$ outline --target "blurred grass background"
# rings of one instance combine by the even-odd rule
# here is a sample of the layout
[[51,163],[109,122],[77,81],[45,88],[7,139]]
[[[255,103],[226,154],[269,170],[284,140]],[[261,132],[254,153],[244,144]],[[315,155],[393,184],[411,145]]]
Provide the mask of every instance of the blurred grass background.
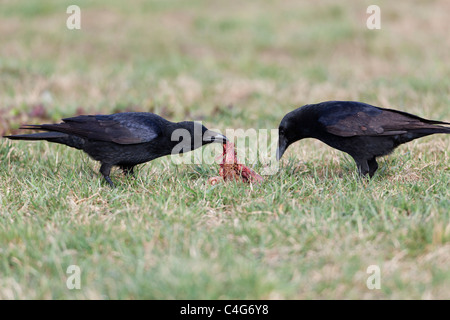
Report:
[[[355,179],[355,166],[348,157],[314,140],[302,141],[289,149],[281,171],[257,188],[232,184],[209,187],[205,181],[218,172],[215,166],[174,166],[168,157],[140,167],[136,180],[125,179],[117,171],[112,178],[122,186],[110,191],[98,175],[98,165],[76,150],[48,144],[0,141],[0,242],[0,298],[158,298],[216,299],[383,298],[450,298],[450,245],[448,137],[434,136],[407,144],[382,161],[377,177],[366,184]],[[79,113],[110,113],[128,110],[155,112],[174,121],[200,120],[210,128],[276,128],[284,114],[300,105],[328,100],[357,100],[383,107],[399,109],[437,120],[450,120],[450,29],[448,1],[377,1],[381,9],[381,30],[366,29],[368,1],[277,1],[157,0],[128,3],[121,1],[1,1],[0,19],[0,134],[15,132],[21,124],[56,120]],[[67,290],[65,269],[71,264],[81,265],[82,290]],[[366,268],[373,263],[382,267],[382,289],[368,290]],[[73,3],[81,7],[81,30],[66,29],[67,7]]]

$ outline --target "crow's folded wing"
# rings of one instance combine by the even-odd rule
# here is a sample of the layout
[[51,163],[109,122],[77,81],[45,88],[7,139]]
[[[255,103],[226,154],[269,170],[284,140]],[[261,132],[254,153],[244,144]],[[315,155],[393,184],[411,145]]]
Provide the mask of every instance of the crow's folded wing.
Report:
[[444,122],[429,120],[404,112],[389,109],[377,108],[379,112],[369,114],[363,111],[357,111],[343,115],[338,115],[328,114],[320,117],[318,122],[325,127],[328,132],[342,137],[361,136],[385,136],[403,134],[409,130],[435,128],[434,124],[449,124]]
[[159,117],[150,113],[149,116],[143,116],[128,114],[117,114],[115,115],[85,115],[63,119],[64,123],[56,124],[30,125],[21,127],[25,129],[38,129],[50,131],[55,131],[78,136],[85,138],[94,140],[112,142],[120,144],[135,144],[148,142],[153,140],[161,134],[161,128],[156,118],[153,120],[151,116]]

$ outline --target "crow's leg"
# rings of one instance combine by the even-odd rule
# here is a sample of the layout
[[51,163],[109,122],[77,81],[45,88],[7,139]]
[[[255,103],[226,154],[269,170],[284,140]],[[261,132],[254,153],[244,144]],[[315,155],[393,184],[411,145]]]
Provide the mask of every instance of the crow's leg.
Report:
[[378,164],[376,160],[376,157],[371,158],[373,159],[368,160],[369,172],[369,176],[372,178],[377,170],[378,168]]
[[121,165],[120,168],[126,176],[134,176],[134,165]]
[[354,156],[354,159],[357,165],[360,176],[366,176],[369,172],[369,167],[367,159],[355,158]]
[[113,182],[112,181],[109,176],[112,166],[111,164],[103,163],[102,164],[100,168],[100,173],[104,176],[105,180],[109,183],[112,188],[115,188],[115,186]]

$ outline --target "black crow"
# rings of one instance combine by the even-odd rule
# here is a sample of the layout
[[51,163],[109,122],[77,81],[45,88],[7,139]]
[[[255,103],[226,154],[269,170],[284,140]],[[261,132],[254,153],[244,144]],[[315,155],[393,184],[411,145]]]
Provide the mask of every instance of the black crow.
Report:
[[390,153],[401,144],[429,135],[439,133],[450,133],[450,128],[439,125],[450,125],[450,123],[424,119],[412,114],[396,110],[380,108],[360,102],[344,101],[329,101],[316,104],[306,105],[290,112],[284,116],[279,126],[279,143],[277,153],[277,161],[281,158],[288,146],[295,142],[304,138],[316,138],[328,145],[349,154],[356,162],[360,175],[368,175],[372,178],[378,167],[376,158]]
[[112,166],[119,166],[125,174],[133,174],[133,169],[135,165],[147,162],[163,156],[190,151],[209,143],[216,142],[223,143],[227,140],[225,136],[207,129],[200,123],[189,121],[177,122],[171,122],[153,113],[135,112],[128,112],[109,115],[84,115],[63,119],[63,123],[55,124],[29,125],[22,126],[21,129],[34,129],[47,131],[39,133],[4,136],[7,138],[17,140],[45,140],[51,142],[63,144],[84,151],[91,157],[101,163],[100,172],[112,187],[115,187],[109,176]]

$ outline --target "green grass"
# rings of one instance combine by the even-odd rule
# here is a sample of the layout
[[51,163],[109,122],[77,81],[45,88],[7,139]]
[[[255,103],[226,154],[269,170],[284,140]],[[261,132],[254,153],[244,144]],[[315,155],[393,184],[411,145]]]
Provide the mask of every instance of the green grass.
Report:
[[[98,173],[99,165],[78,150],[42,142],[13,142],[0,139],[0,299],[443,299],[450,299],[450,181],[449,138],[438,134],[401,146],[391,156],[381,159],[378,174],[370,181],[358,180],[353,159],[314,140],[304,140],[289,147],[279,171],[257,187],[233,182],[211,186],[206,182],[219,171],[217,165],[173,165],[169,156],[138,167],[134,180],[114,170],[111,176],[118,188],[111,190]],[[128,110],[157,112],[172,120],[201,120],[209,128],[275,129],[286,112],[304,104],[336,99],[356,100],[411,112],[428,118],[449,120],[450,74],[448,3],[444,1],[403,3],[379,2],[382,12],[382,30],[370,31],[365,26],[367,3],[323,1],[320,5],[289,1],[172,1],[138,1],[135,7],[121,2],[78,1],[82,11],[82,30],[70,31],[65,28],[67,1],[7,1],[0,12],[0,30],[4,30],[0,52],[0,132],[13,132],[20,124],[57,120],[77,112],[106,113]],[[81,290],[70,290],[66,287],[67,267],[74,264],[81,268]],[[381,272],[381,290],[369,290],[366,285],[368,266],[379,265]],[[47,113],[39,118],[29,113],[41,104]],[[205,152],[214,152],[213,146],[205,146]]]

